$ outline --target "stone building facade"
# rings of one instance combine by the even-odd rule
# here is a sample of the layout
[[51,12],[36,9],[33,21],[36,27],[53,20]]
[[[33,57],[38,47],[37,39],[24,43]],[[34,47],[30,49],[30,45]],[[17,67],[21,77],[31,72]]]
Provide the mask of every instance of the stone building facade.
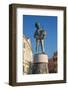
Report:
[[31,71],[32,65],[33,64],[31,64],[33,59],[33,55],[32,50],[31,43],[30,39],[24,36],[23,39],[23,72],[24,74],[28,74],[33,73]]
[[57,59],[57,53],[56,51],[53,55],[53,57],[49,59],[48,64],[49,73],[57,73],[58,72],[58,68]]

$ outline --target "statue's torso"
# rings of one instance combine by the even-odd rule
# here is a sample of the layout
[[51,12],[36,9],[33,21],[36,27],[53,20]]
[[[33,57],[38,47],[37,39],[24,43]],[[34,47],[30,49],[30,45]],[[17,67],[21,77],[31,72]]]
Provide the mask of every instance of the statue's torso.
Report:
[[40,30],[36,30],[35,34],[35,38],[38,39],[44,39],[45,35],[44,36],[45,31],[42,29],[38,29]]

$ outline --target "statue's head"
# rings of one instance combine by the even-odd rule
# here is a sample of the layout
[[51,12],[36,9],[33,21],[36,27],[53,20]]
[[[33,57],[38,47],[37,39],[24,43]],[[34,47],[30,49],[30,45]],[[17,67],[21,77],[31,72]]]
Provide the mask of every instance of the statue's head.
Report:
[[37,22],[36,21],[35,26],[38,30],[40,28],[40,24],[41,23]]

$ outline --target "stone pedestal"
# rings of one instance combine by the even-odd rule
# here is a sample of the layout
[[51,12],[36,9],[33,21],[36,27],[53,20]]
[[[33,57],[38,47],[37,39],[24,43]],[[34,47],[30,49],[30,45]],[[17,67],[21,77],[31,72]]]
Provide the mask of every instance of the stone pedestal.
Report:
[[35,54],[34,56],[33,67],[32,73],[35,74],[43,74],[48,73],[48,56],[46,54],[40,53],[39,54]]

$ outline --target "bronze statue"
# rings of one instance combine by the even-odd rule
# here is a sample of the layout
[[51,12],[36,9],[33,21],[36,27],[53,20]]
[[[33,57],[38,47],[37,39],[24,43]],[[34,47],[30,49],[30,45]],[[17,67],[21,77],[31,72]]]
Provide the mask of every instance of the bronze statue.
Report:
[[39,43],[41,46],[42,53],[44,53],[44,39],[46,35],[46,33],[43,29],[43,28],[40,27],[40,23],[36,22],[35,24],[36,30],[34,34],[34,38],[36,39],[36,51],[38,54],[39,50]]

